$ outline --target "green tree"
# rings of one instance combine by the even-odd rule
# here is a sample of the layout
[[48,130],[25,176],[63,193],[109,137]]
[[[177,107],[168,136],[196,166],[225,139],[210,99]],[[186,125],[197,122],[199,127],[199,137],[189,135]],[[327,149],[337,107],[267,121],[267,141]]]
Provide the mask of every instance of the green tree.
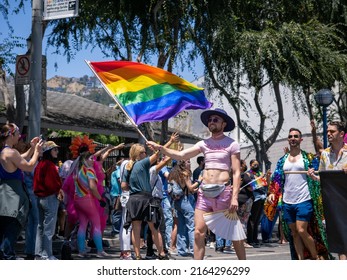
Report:
[[[237,122],[241,130],[252,143],[258,160],[263,163],[268,161],[267,151],[276,140],[283,123],[283,100],[285,93],[281,91],[281,84],[292,89],[291,99],[299,110],[304,108],[305,98],[304,92],[310,94],[323,85],[331,87],[336,80],[345,81],[346,74],[345,70],[346,60],[344,38],[336,25],[322,23],[316,20],[315,13],[317,9],[313,2],[280,1],[275,3],[255,1],[218,1],[210,5],[206,1],[198,4],[197,20],[191,25],[190,33],[198,50],[190,55],[202,55],[206,71],[206,82],[210,89],[215,91],[226,98],[236,113]],[[268,110],[269,105],[262,101],[265,87],[270,87],[273,95],[275,108]],[[241,119],[241,109],[246,115],[253,109],[258,120],[257,126],[253,127],[245,120]],[[241,93],[243,89],[248,89],[248,94]],[[286,5],[294,7],[288,11]]]
[[[106,56],[118,60],[127,60],[148,63],[156,56],[158,68],[166,68],[171,73],[178,56],[183,54],[188,41],[186,29],[189,5],[190,1],[170,0],[172,1],[162,0],[156,1],[152,0],[130,1],[123,0],[117,1],[100,1],[80,0],[81,9],[79,17],[75,18],[58,20],[50,23],[52,30],[48,38],[48,44],[63,48],[63,53],[69,61],[78,50],[86,46],[93,48],[99,47]],[[141,127],[150,139],[154,137],[150,124],[146,124]],[[162,142],[166,140],[167,132],[167,122],[163,122]]]

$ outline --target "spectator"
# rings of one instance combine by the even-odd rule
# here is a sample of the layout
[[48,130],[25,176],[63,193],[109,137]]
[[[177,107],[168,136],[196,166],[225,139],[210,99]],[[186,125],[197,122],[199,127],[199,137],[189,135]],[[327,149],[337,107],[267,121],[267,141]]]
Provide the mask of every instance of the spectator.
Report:
[[63,191],[61,191],[62,184],[55,161],[57,160],[59,146],[52,141],[46,141],[43,146],[43,152],[42,157],[35,169],[34,176],[34,192],[37,197],[37,202],[39,213],[39,220],[36,238],[35,251],[35,259],[52,260],[58,259],[53,254],[52,243],[55,232],[59,202],[63,200]]
[[197,159],[198,166],[193,172],[193,181],[194,183],[197,179],[198,181],[199,175],[200,177],[202,171],[203,171],[205,164],[205,160],[203,156],[198,156]]
[[[178,219],[177,238],[177,251],[178,255],[183,256],[192,256],[194,251],[194,229],[195,231],[194,219],[195,199],[192,192],[196,192],[198,183],[191,184],[191,177],[190,164],[183,160],[178,162],[178,163],[171,171],[168,179],[171,184],[173,184],[173,188],[174,207],[177,212]],[[175,188],[179,189],[177,194]]]
[[15,247],[18,236],[26,224],[29,211],[29,199],[23,181],[23,171],[32,172],[35,166],[42,148],[42,141],[39,141],[39,137],[33,138],[30,143],[31,147],[26,153],[21,154],[13,148],[18,142],[20,135],[18,126],[13,123],[9,123],[2,126],[0,133],[0,144],[1,148],[0,159],[0,177],[1,181],[0,188],[0,248],[0,259],[7,260],[13,260],[17,259],[15,251]]
[[152,192],[150,184],[149,170],[151,165],[157,161],[158,153],[154,153],[151,157],[146,157],[146,152],[144,146],[140,144],[134,144],[130,150],[130,160],[127,164],[122,180],[122,189],[130,191],[129,201],[127,203],[127,217],[124,227],[127,228],[132,224],[132,233],[133,243],[136,259],[142,259],[140,252],[140,234],[142,221],[147,221],[152,233],[152,237],[158,251],[158,259],[168,259],[163,250],[162,240],[159,238],[158,231],[159,221],[156,220],[157,213],[153,213],[154,209],[150,208],[150,204],[152,200]]

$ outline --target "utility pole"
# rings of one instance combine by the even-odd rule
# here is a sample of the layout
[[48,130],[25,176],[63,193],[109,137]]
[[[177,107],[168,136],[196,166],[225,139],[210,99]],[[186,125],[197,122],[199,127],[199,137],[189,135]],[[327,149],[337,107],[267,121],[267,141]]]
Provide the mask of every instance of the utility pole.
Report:
[[36,136],[39,136],[41,131],[41,99],[42,77],[42,13],[43,9],[42,0],[32,0],[32,27],[31,38],[32,42],[31,49],[31,61],[30,84],[29,101],[28,140],[29,141]]

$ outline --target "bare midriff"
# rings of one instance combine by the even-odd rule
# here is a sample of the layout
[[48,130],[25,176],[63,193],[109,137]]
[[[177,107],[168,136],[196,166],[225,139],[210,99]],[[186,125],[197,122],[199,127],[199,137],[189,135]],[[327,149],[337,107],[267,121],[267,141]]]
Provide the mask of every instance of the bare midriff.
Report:
[[203,183],[206,184],[224,184],[228,182],[230,178],[229,173],[229,171],[217,169],[205,169],[203,173]]

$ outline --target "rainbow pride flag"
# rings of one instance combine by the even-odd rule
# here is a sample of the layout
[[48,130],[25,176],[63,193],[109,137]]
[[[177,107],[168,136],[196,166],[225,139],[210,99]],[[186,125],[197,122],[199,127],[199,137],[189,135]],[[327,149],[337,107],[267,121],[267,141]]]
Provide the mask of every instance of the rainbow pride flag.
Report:
[[265,177],[263,176],[261,177],[259,177],[251,181],[250,184],[253,190],[255,190],[265,186],[267,186],[267,182]]
[[139,63],[127,61],[106,61],[104,62],[87,62],[94,73],[99,79],[107,91],[122,107],[137,125],[145,122],[166,120],[175,116],[183,110],[190,109],[207,109],[213,105],[206,99],[203,89],[198,87],[175,75],[162,69]]

